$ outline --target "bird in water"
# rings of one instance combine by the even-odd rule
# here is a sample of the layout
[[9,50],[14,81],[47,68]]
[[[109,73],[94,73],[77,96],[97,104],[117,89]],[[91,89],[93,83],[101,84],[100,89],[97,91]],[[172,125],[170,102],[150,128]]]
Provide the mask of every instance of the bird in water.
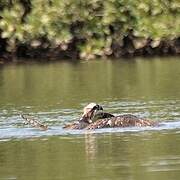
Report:
[[[106,128],[111,127],[111,128],[118,127],[131,127],[135,126],[139,127],[152,126],[156,126],[157,124],[158,123],[147,119],[137,117],[137,116],[129,114],[120,115],[116,116],[110,113],[104,112],[102,106],[99,105],[95,103],[91,103],[86,106],[85,106],[83,110],[83,114],[79,121],[74,122],[66,125],[62,128],[67,129],[85,129],[89,130],[102,128]],[[21,115],[21,116],[25,121],[25,122],[33,127],[39,128],[42,130],[47,130],[48,126],[42,123],[38,120],[28,115]]]
[[[94,122],[95,118],[97,118],[98,114],[100,114],[101,110],[102,112],[103,110],[102,106],[99,105],[95,103],[91,103],[86,106],[85,106],[83,110],[83,114],[79,121],[74,122],[70,124],[65,125],[63,128],[66,129],[84,129],[92,123]],[[102,115],[101,116],[102,118]]]
[[95,103],[90,103],[85,108],[84,107],[83,114],[80,120],[74,123],[67,125],[64,126],[64,129],[89,129],[87,130],[94,129],[105,128],[112,127],[110,128],[119,127],[131,127],[136,126],[138,127],[153,126],[157,125],[157,123],[153,121],[135,116],[136,115],[127,114],[115,116],[109,113],[103,112],[103,107]]

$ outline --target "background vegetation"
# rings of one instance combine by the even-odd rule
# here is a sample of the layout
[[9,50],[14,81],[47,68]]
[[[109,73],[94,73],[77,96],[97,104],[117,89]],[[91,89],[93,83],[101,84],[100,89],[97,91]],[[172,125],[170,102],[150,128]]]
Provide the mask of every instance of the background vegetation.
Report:
[[0,55],[8,54],[12,56],[33,57],[68,57],[87,59],[91,59],[97,56],[113,56],[118,57],[128,55],[133,55],[160,54],[165,53],[176,54],[180,53],[180,4],[179,0],[105,0],[54,0],[0,0]]

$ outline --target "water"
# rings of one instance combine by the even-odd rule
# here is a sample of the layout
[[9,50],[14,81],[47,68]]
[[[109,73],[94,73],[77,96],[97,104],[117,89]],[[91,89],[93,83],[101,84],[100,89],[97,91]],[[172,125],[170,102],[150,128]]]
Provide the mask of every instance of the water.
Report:
[[[75,62],[29,63],[12,64],[0,67],[0,179],[44,180],[65,179],[114,179],[143,180],[145,176],[147,180],[160,180],[179,179],[180,173],[180,70],[180,63],[179,58],[157,58],[153,59],[137,59],[130,61],[121,61],[115,60]],[[81,115],[83,106],[90,102],[96,102],[102,105],[106,111],[116,114],[123,113],[129,113],[154,120],[160,122],[161,126],[153,128],[148,127],[144,128],[130,128],[102,129],[93,131],[75,130],[63,130],[62,126],[67,123],[76,119]],[[42,131],[23,125],[23,121],[19,115],[23,113],[28,113],[38,118],[49,126],[49,131]]]

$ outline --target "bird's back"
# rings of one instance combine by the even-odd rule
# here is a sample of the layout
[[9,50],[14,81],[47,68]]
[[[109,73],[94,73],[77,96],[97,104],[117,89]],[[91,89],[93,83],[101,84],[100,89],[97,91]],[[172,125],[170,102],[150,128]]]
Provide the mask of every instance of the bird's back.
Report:
[[117,116],[98,120],[86,127],[86,129],[94,129],[110,127],[131,127],[136,126],[140,127],[149,126],[155,126],[157,123],[153,121],[147,119],[139,118],[136,116],[129,114],[124,114],[126,115],[121,115]]

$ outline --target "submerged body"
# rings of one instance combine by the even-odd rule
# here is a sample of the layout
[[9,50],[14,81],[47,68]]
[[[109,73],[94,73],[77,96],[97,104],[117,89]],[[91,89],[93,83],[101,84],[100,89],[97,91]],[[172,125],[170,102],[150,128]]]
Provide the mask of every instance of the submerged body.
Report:
[[85,122],[78,121],[70,124],[66,124],[63,128],[66,129],[73,129],[77,130],[80,129],[78,130],[82,129],[86,129],[84,128],[88,127],[88,125],[91,125],[89,123]]
[[99,105],[95,103],[89,103],[83,110],[83,114],[81,118],[78,122],[67,125],[63,128],[68,129],[94,129],[105,128],[112,127],[110,128],[119,127],[135,127],[133,126],[139,127],[152,126],[156,126],[157,124],[156,122],[146,119],[137,117],[137,116],[129,114],[127,114],[115,116],[112,114],[104,112],[102,106]]
[[99,113],[95,116],[94,121],[95,122],[90,123],[86,123],[82,121],[78,121],[77,123],[73,123],[65,126],[64,128],[67,129],[87,129],[89,130],[94,129],[107,128],[112,127],[110,128],[119,127],[132,127],[134,126],[139,127],[152,126],[156,126],[157,124],[156,122],[146,119],[137,117],[137,116],[129,114],[127,114],[115,116],[109,113]]
[[94,129],[105,128],[112,127],[110,128],[119,127],[134,127],[134,126],[138,127],[153,126],[157,125],[157,123],[153,121],[145,119],[139,118],[136,116],[129,114],[124,114],[126,115],[121,115],[109,118],[100,119],[96,121],[95,122],[88,125],[85,129]]

